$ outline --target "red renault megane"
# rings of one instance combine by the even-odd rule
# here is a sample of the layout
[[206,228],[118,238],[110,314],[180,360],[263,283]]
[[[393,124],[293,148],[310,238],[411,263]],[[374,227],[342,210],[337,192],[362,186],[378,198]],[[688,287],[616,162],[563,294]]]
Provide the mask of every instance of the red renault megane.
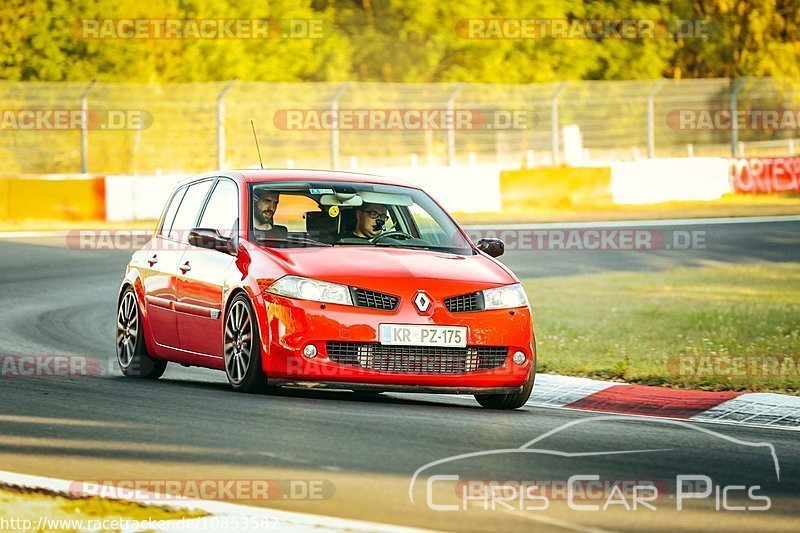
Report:
[[472,394],[484,408],[511,409],[524,405],[531,393],[537,364],[531,310],[525,293],[516,276],[493,258],[503,253],[503,242],[487,238],[474,245],[451,217],[423,190],[397,180],[361,174],[324,171],[264,170],[256,171],[218,171],[191,178],[179,185],[169,200],[153,238],[132,256],[119,292],[116,343],[119,364],[125,376],[159,378],[169,361],[225,371],[232,388],[238,391],[259,392],[286,385],[327,387],[350,390]]

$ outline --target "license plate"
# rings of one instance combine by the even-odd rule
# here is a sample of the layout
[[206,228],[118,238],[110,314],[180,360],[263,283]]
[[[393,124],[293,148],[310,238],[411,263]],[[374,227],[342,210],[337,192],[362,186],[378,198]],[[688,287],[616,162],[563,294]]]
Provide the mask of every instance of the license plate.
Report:
[[384,345],[413,345],[459,347],[466,347],[467,335],[467,328],[463,326],[439,326],[417,325],[385,324],[380,324],[380,343]]

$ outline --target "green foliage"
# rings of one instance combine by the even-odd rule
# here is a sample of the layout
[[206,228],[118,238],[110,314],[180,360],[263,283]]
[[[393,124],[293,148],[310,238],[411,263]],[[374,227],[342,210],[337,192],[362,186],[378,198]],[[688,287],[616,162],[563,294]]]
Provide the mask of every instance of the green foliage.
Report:
[[681,43],[672,63],[671,74],[675,77],[732,77],[749,76],[800,77],[800,42],[798,38],[800,27],[800,6],[796,0],[713,0],[707,1],[693,0],[689,6],[687,0],[675,0],[681,12],[688,12],[690,17],[712,20],[712,38],[705,40],[688,40]]
[[[795,0],[467,0],[439,2],[424,0],[276,0],[255,3],[221,0],[4,0],[0,9],[0,79],[16,81],[127,81],[152,82],[211,81],[234,79],[265,81],[336,81],[528,83],[575,79],[649,79],[661,77],[726,77],[751,76],[800,77],[800,10]],[[82,19],[145,19],[322,19],[328,28],[323,39],[85,39],[78,30]],[[647,19],[668,21],[701,19],[710,21],[711,34],[707,37],[659,35],[652,39],[469,39],[455,30],[460,21],[492,18],[529,19]]]
[[[742,390],[787,392],[800,395],[800,372],[793,363],[800,354],[800,263],[764,263],[751,265],[672,269],[659,272],[608,272],[536,279],[523,282],[534,308],[540,368],[552,373],[593,377],[653,385],[714,390]],[[714,372],[701,366],[715,359],[743,358],[761,366],[759,372]],[[767,361],[784,361],[774,372],[762,371]],[[692,363],[690,372],[682,371],[681,359]]]

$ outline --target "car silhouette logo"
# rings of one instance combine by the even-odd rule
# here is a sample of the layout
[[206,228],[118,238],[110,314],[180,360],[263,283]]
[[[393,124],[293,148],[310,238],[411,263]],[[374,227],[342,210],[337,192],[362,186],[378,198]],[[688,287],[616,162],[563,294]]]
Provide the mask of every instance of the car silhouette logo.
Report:
[[419,312],[423,313],[427,312],[430,307],[432,302],[430,298],[426,293],[422,291],[418,291],[413,301]]

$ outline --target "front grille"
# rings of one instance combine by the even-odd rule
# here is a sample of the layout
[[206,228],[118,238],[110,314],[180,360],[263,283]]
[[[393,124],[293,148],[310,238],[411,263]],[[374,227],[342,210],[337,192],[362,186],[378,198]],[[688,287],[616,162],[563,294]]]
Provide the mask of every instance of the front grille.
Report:
[[482,310],[484,307],[483,293],[479,292],[472,293],[446,298],[444,300],[445,307],[452,313],[468,312]]
[[327,342],[327,351],[329,359],[335,363],[386,372],[417,374],[455,374],[496,368],[503,365],[508,351],[508,347],[474,347],[460,348],[454,347],[398,346],[369,343],[337,342]]
[[399,298],[395,296],[390,295],[368,290],[356,288],[352,290],[354,297],[354,302],[356,306],[392,311],[396,309],[399,303]]

